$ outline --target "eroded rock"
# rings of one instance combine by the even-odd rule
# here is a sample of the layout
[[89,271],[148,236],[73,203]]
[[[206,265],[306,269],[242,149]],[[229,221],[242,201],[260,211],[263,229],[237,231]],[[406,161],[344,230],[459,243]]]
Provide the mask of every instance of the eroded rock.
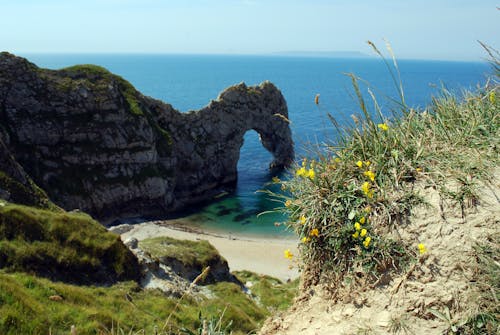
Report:
[[286,103],[280,91],[268,81],[253,87],[240,84],[229,88],[202,110],[181,113],[169,105],[141,94],[123,79],[100,67],[89,65],[71,67],[56,71],[41,69],[24,59],[7,53],[0,53],[0,130],[8,141],[0,150],[14,157],[35,183],[44,189],[55,203],[68,210],[77,208],[90,213],[104,222],[118,217],[141,215],[162,215],[211,198],[222,190],[231,191],[237,179],[237,163],[245,132],[252,129],[259,133],[263,146],[275,156],[270,167],[281,168],[291,164],[294,155]]

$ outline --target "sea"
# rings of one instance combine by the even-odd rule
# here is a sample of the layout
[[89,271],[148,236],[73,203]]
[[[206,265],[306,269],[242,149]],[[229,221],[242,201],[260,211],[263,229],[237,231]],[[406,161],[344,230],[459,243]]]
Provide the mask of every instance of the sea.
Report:
[[[475,90],[485,83],[491,71],[487,62],[471,62],[412,60],[398,60],[396,69],[392,59],[384,60],[377,58],[334,58],[279,56],[189,55],[104,54],[24,54],[26,58],[40,67],[56,69],[78,64],[94,64],[102,66],[126,79],[145,95],[165,101],[181,112],[200,109],[218,96],[221,91],[232,85],[244,82],[248,85],[255,85],[267,80],[273,82],[283,93],[288,105],[290,124],[295,144],[297,160],[314,153],[312,149],[335,140],[335,130],[327,116],[328,112],[342,125],[349,125],[352,121],[351,115],[361,114],[348,73],[360,78],[361,90],[371,109],[373,104],[369,91],[373,93],[384,114],[390,116],[397,105],[393,101],[399,99],[399,82],[403,87],[406,103],[410,107],[423,109],[436,97],[448,92],[460,95],[466,90]],[[278,210],[284,205],[267,194],[266,189],[279,193],[279,188],[270,185],[272,175],[268,168],[273,156],[263,148],[255,131],[247,131],[238,164],[238,184],[235,192],[175,215],[176,220],[197,229],[235,236],[250,236],[274,238],[288,238],[293,233],[286,229],[287,216]],[[290,172],[284,172],[279,176],[286,179]],[[314,100],[319,93],[319,106]]]

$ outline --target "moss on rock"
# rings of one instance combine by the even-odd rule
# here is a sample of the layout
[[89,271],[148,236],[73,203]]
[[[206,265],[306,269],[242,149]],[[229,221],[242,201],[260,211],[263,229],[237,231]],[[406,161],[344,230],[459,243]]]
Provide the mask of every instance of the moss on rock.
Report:
[[13,271],[22,271],[35,274],[53,279],[79,283],[99,283],[104,284],[113,282],[117,280],[138,279],[139,275],[139,267],[136,259],[116,235],[107,232],[105,228],[84,213],[77,213],[57,212],[8,203],[0,207],[0,267]]
[[169,266],[177,273],[181,276],[191,281],[201,274],[206,267],[210,266],[210,271],[206,277],[199,282],[203,284],[207,284],[222,281],[228,281],[240,284],[238,280],[229,272],[229,268],[227,262],[209,242],[204,240],[200,241],[179,240],[166,237],[158,237],[144,240],[139,243],[140,248],[150,254],[152,257]]

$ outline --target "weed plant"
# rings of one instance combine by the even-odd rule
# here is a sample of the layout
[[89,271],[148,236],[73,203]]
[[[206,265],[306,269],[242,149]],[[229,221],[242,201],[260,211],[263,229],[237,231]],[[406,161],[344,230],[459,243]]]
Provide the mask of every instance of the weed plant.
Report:
[[[325,114],[336,128],[335,142],[321,145],[313,159],[304,158],[296,167],[293,176],[287,181],[274,180],[286,193],[280,196],[289,215],[288,227],[296,232],[301,241],[301,256],[306,286],[318,283],[334,283],[335,291],[342,287],[350,287],[348,294],[352,294],[353,288],[369,287],[377,284],[392,271],[400,271],[420,253],[425,253],[425,246],[416,239],[410,246],[390,237],[395,225],[403,225],[414,206],[426,204],[420,190],[426,187],[438,188],[443,199],[464,208],[476,205],[478,201],[477,180],[489,180],[491,171],[498,165],[499,141],[499,128],[498,75],[474,93],[466,92],[459,98],[445,90],[425,110],[417,110],[407,106],[397,63],[389,45],[392,62],[388,61],[373,43],[369,42],[377,54],[382,57],[397,88],[399,98],[392,101],[392,111],[384,114],[369,84],[349,73],[360,110],[359,115],[353,115],[353,124],[341,127],[330,113]],[[370,100],[362,93],[365,87]],[[321,104],[317,96],[314,103]],[[285,257],[293,258],[289,252]]]

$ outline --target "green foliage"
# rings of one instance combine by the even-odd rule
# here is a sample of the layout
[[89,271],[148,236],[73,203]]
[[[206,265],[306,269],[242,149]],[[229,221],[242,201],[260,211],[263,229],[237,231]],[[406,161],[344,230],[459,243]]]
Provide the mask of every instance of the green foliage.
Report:
[[54,279],[83,283],[90,283],[94,282],[107,283],[119,280],[134,279],[138,277],[138,265],[136,259],[122,243],[119,236],[107,232],[105,228],[86,214],[78,213],[55,212],[14,204],[7,204],[0,207],[0,267],[13,271],[23,271]]
[[476,298],[478,304],[477,309],[473,310],[470,317],[466,321],[462,323],[461,331],[465,334],[483,335],[490,334],[498,334],[500,331],[499,317],[500,313],[500,306],[498,302],[500,298],[500,234],[490,235],[488,240],[476,246],[475,251],[475,255],[477,266],[474,270],[475,276],[471,282],[475,284],[478,295]]
[[[157,290],[141,290],[135,282],[124,282],[108,287],[78,286],[55,282],[19,273],[6,273],[0,270],[0,333],[5,335],[30,334],[68,334],[71,325],[75,325],[78,334],[125,334],[143,331],[147,334],[153,334],[156,328],[161,335],[178,334],[181,329],[194,333],[202,326],[204,320],[218,320],[223,327],[215,328],[221,330],[229,325],[233,334],[246,334],[258,328],[260,324],[269,314],[267,310],[259,306],[233,283],[220,283],[209,286],[215,296],[209,298],[188,296],[177,306],[178,299],[168,297]],[[163,324],[173,310],[173,316],[163,331]],[[54,296],[62,298],[61,300],[52,299]]]
[[284,210],[290,214],[289,226],[302,240],[301,253],[308,279],[313,283],[320,281],[323,276],[338,283],[360,284],[365,287],[389,271],[398,271],[405,267],[417,253],[418,240],[410,246],[389,237],[394,225],[402,224],[415,206],[425,204],[414,182],[419,181],[420,185],[438,188],[442,197],[458,203],[462,208],[477,204],[476,182],[480,179],[488,179],[490,171],[499,164],[499,103],[496,97],[498,85],[486,87],[473,94],[468,92],[461,100],[444,91],[442,97],[436,98],[426,110],[414,110],[405,104],[402,86],[398,81],[399,71],[394,60],[394,69],[386,62],[398,89],[400,99],[395,105],[392,118],[386,118],[370,88],[368,89],[374,108],[370,110],[361,89],[359,78],[350,74],[361,113],[353,117],[354,123],[342,129],[331,114],[326,115],[331,121],[337,131],[332,136],[336,142],[326,144],[317,150],[315,159],[304,159],[291,179],[280,183],[283,190],[287,192]]
[[221,314],[223,311],[220,306],[224,306],[225,309],[223,321],[227,322],[232,321],[233,329],[242,329],[246,333],[258,330],[260,324],[270,313],[264,308],[257,305],[250,297],[243,293],[240,287],[234,283],[222,282],[209,286],[216,296],[215,300],[208,303],[204,304],[204,311],[211,312],[215,315]]
[[121,77],[113,74],[103,67],[89,64],[84,64],[82,65],[76,65],[62,69],[61,72],[70,77],[70,80],[67,76],[59,81],[60,88],[67,90],[71,90],[75,88],[80,81],[84,81],[86,86],[103,93],[107,91],[109,83],[114,83],[118,84],[120,90],[125,98],[130,112],[134,115],[140,116],[144,114],[138,100],[138,93],[130,83]]
[[252,285],[250,289],[252,297],[257,300],[260,304],[271,312],[279,311],[283,311],[290,307],[294,299],[298,292],[299,279],[290,282],[284,283],[277,279],[266,275],[260,275],[247,271],[239,271],[234,273],[242,283],[250,282]]
[[183,264],[187,266],[194,266],[198,265],[203,268],[209,265],[209,263],[215,259],[220,259],[220,256],[217,250],[208,241],[204,240],[198,241],[180,240],[167,237],[159,237],[155,238],[151,238],[140,241],[140,248],[147,252],[152,256],[159,259],[175,258]]

